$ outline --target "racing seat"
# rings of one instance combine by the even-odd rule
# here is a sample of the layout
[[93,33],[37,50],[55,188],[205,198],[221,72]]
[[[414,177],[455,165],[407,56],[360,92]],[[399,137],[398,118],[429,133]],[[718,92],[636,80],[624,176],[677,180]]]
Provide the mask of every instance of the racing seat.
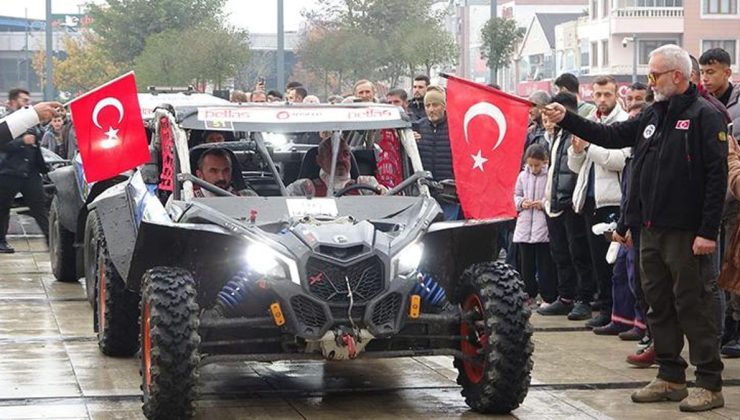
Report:
[[229,154],[232,164],[232,186],[238,191],[248,188],[243,178],[240,164],[234,152],[223,146],[219,143],[213,143],[211,144],[204,144],[193,147],[190,151],[190,161],[192,174],[197,176],[196,174],[198,161],[203,153],[207,150],[215,148],[223,149]]
[[[307,150],[302,160],[297,179],[301,179],[305,178],[310,179],[315,179],[319,178],[320,168],[316,162],[316,158],[318,153],[318,146]],[[359,166],[355,158],[354,153],[350,153],[351,161],[350,175],[352,179],[356,179],[360,174],[358,168]]]

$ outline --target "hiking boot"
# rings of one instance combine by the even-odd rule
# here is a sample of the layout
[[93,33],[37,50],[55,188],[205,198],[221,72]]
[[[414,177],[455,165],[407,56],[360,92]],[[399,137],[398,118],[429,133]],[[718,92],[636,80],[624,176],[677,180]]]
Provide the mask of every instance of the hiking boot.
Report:
[[2,253],[11,254],[15,252],[15,249],[10,246],[6,240],[0,240],[0,253]]
[[629,330],[618,334],[619,338],[624,341],[637,341],[642,339],[645,335],[645,330],[637,327],[634,327]]
[[654,348],[652,345],[639,352],[634,354],[628,355],[626,359],[627,363],[640,368],[648,368],[655,364],[656,353]]
[[615,336],[627,331],[630,330],[630,326],[619,323],[611,322],[604,326],[598,327],[593,329],[594,334],[598,335],[611,336]]
[[572,309],[568,314],[567,318],[573,321],[590,319],[592,316],[592,311],[590,305],[586,303],[581,302],[577,302]]
[[545,316],[560,315],[566,315],[570,312],[573,307],[573,303],[564,301],[562,299],[558,299],[550,304],[546,306],[542,306],[536,311],[541,315]]
[[733,339],[726,344],[721,347],[720,354],[728,358],[736,358],[740,357],[740,340],[736,339]]
[[724,399],[721,391],[716,392],[703,388],[694,388],[687,397],[682,400],[679,406],[680,411],[687,412],[698,412],[710,410],[724,406]]
[[585,325],[589,328],[594,328],[601,327],[605,326],[609,324],[611,319],[611,315],[603,311],[600,311],[599,314],[587,321]]
[[634,392],[631,396],[632,401],[636,403],[644,403],[666,401],[680,401],[685,399],[688,395],[687,387],[685,383],[682,384],[669,382],[659,378],[656,378],[646,386]]

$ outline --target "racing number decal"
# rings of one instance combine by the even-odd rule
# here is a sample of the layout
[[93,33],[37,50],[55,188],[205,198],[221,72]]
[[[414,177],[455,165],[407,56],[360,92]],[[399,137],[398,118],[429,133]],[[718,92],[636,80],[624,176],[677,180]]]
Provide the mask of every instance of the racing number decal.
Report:
[[229,121],[217,120],[206,120],[205,123],[206,129],[223,130],[233,130],[233,122]]

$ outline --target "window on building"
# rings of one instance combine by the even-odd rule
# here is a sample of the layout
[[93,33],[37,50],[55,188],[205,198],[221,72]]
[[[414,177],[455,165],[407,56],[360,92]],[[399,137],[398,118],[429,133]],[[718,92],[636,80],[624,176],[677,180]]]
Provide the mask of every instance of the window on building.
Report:
[[608,49],[609,47],[608,40],[604,40],[601,42],[602,46],[602,67],[607,67],[609,63],[609,58]]
[[598,0],[591,0],[591,14],[590,12],[591,19],[597,19],[598,13]]
[[738,0],[702,0],[702,8],[703,14],[708,15],[733,15],[737,14],[738,4]]
[[712,48],[721,48],[728,52],[731,58],[732,65],[737,64],[736,40],[702,40],[702,52]]
[[663,7],[683,7],[683,0],[619,0],[618,7],[644,7],[648,8]]
[[644,65],[648,64],[649,60],[649,56],[650,52],[659,47],[668,44],[678,44],[678,40],[674,39],[650,40],[638,40],[639,50],[639,64]]
[[590,53],[591,61],[590,59],[591,67],[598,67],[598,43],[594,42],[591,43]]
[[576,69],[575,64],[575,54],[573,50],[567,50],[565,54],[565,70],[572,70]]
[[602,17],[606,17],[609,15],[610,9],[610,4],[611,0],[603,0],[602,7]]

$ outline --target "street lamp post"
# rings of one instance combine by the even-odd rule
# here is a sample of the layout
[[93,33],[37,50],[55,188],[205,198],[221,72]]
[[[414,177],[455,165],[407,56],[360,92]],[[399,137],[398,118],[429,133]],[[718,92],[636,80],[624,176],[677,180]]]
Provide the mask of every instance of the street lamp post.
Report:
[[629,43],[632,43],[633,48],[632,77],[632,83],[637,83],[637,68],[639,48],[637,38],[635,33],[630,37],[626,37],[622,39],[622,44],[625,49]]
[[283,0],[277,0],[277,21],[278,19],[277,26],[277,89],[281,90],[285,87],[284,68],[285,66],[284,59],[284,9]]
[[46,0],[46,17],[45,40],[46,47],[45,64],[45,73],[44,96],[45,101],[52,100],[54,96],[54,90],[52,76],[52,67],[53,63],[52,59],[53,47],[52,19],[51,6],[51,0]]
[[632,78],[632,82],[635,83],[637,82],[637,74],[638,52],[638,44],[637,39],[635,34],[634,33],[632,37],[633,41],[633,57]]
[[[491,0],[490,7],[490,18],[493,19],[497,17],[497,0]],[[497,83],[497,73],[495,69],[491,67],[490,72],[490,83]]]

